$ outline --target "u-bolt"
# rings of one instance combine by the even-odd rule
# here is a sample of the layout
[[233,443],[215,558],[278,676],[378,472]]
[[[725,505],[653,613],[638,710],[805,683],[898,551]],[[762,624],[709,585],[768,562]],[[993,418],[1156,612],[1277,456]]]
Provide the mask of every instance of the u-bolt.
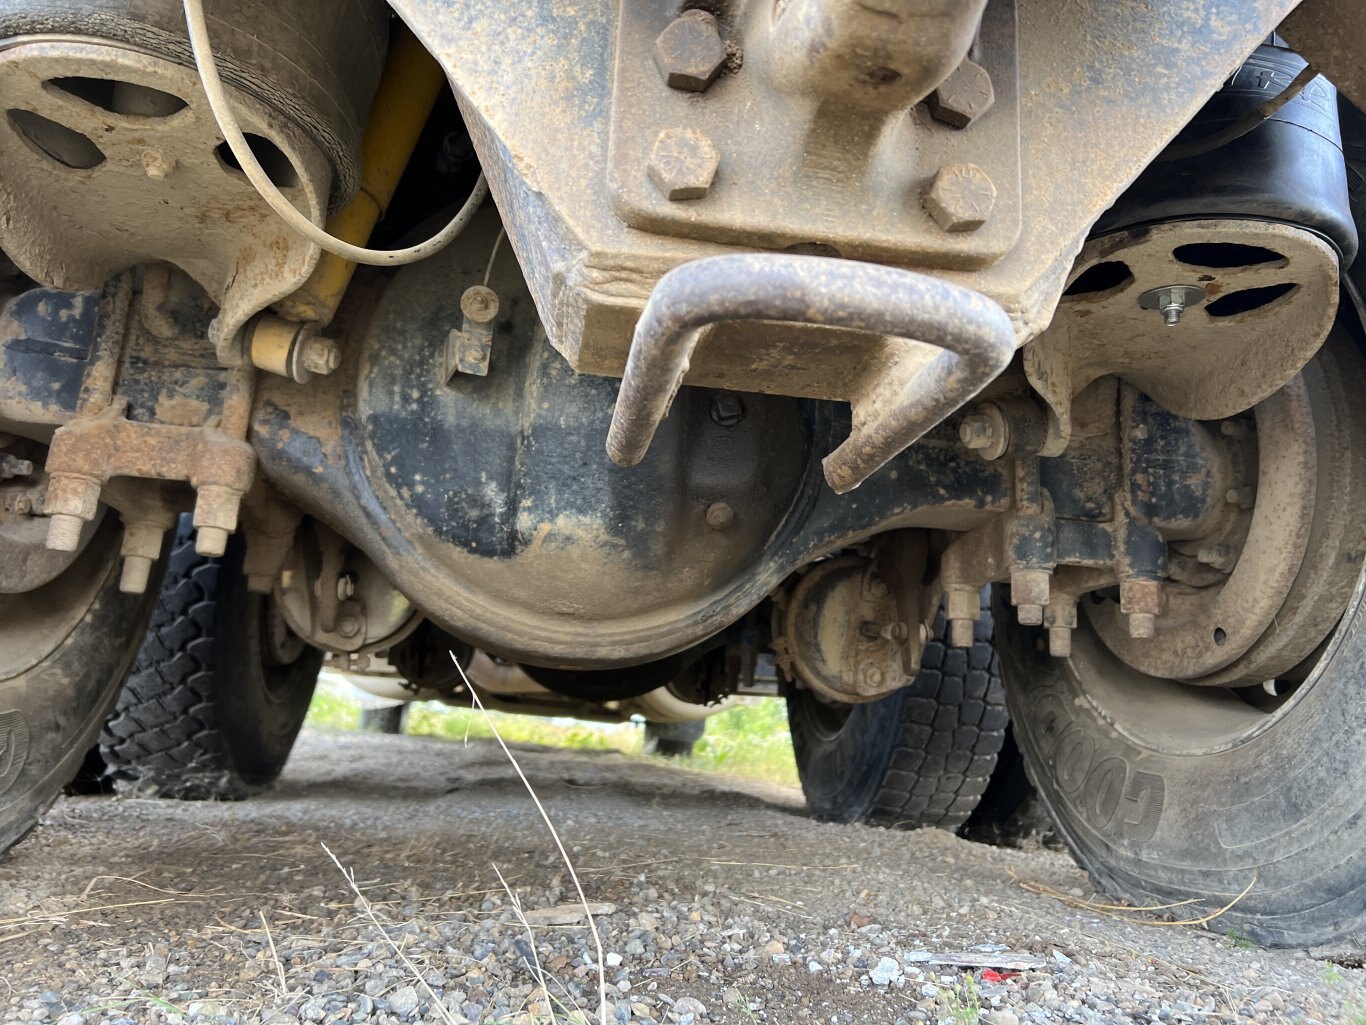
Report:
[[976,395],[1008,365],[1014,353],[1014,328],[1000,305],[976,291],[920,273],[839,259],[785,254],[738,254],[701,259],[676,268],[660,278],[637,322],[607,441],[608,456],[619,466],[634,466],[644,457],[681,384],[702,329],[722,321],[759,320],[821,325],[913,339],[942,349],[932,360],[906,372],[892,365],[853,400],[855,425],[847,439],[822,461],[827,481],[837,493],[846,493]]

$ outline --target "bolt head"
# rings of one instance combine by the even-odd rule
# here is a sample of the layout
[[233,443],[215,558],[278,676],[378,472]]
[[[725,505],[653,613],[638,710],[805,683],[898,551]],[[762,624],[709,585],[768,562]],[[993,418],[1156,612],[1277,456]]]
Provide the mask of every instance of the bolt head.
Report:
[[1130,616],[1137,615],[1155,616],[1161,609],[1161,582],[1156,580],[1126,580],[1120,582],[1120,604],[1122,613]]
[[497,316],[500,306],[500,301],[496,291],[483,285],[476,285],[465,290],[461,297],[460,303],[462,314],[471,321],[482,324],[490,322]]
[[725,502],[714,502],[709,505],[705,514],[705,520],[708,527],[714,530],[722,530],[727,528],[735,522],[735,511]]
[[710,405],[710,415],[714,422],[723,427],[732,427],[738,424],[744,418],[745,412],[743,401],[739,396],[732,393],[719,393],[712,397]]
[[719,74],[725,64],[726,52],[715,17],[707,11],[690,9],[672,22],[657,38],[654,48],[654,60],[667,85],[673,89],[696,92],[705,91]]
[[859,667],[857,674],[857,681],[858,689],[865,691],[874,691],[882,687],[886,678],[884,670],[873,662],[864,662]]
[[987,112],[994,103],[994,91],[989,74],[985,69],[970,59],[965,58],[956,70],[929,95],[926,106],[934,120],[954,128],[962,129]]
[[340,349],[335,341],[320,337],[311,337],[301,343],[303,347],[300,354],[300,361],[304,369],[310,373],[325,376],[336,370],[340,363]]
[[359,633],[361,628],[359,620],[353,616],[346,615],[339,618],[337,622],[337,631],[339,635],[345,638],[353,638]]
[[988,448],[994,440],[993,424],[988,417],[978,414],[973,414],[965,418],[961,423],[959,429],[959,437],[964,446],[973,450]]
[[996,188],[987,173],[974,163],[950,164],[940,169],[926,190],[923,200],[924,206],[938,225],[944,230],[951,233],[975,231],[982,227],[990,216],[997,194]]
[[695,129],[667,129],[658,136],[649,158],[648,175],[664,195],[672,201],[703,198],[712,185],[719,163],[719,152],[705,134]]

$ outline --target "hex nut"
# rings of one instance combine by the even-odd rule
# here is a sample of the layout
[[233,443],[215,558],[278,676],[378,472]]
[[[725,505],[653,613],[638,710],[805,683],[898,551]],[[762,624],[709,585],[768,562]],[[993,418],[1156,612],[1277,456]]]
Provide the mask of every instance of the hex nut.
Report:
[[986,113],[994,103],[994,90],[989,73],[981,66],[966,57],[959,66],[930,95],[926,101],[930,115],[936,121],[958,129],[966,128],[976,119]]
[[651,153],[648,165],[648,176],[670,201],[696,199],[704,197],[713,182],[719,163],[719,153],[706,135],[695,129],[666,129],[659,134]]
[[699,92],[706,90],[719,74],[726,61],[726,51],[714,15],[702,10],[692,9],[685,11],[660,33],[654,47],[654,61],[669,88],[686,91]]
[[949,164],[940,169],[925,192],[923,202],[926,209],[941,228],[948,232],[971,232],[982,227],[990,215],[996,198],[996,189],[988,174],[974,163]]

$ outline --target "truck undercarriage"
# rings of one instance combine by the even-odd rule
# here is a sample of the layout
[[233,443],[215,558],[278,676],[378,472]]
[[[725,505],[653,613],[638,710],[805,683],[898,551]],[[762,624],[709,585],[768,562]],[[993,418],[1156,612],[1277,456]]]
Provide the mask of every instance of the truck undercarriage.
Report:
[[[1326,0],[1209,0],[1116,5],[1090,0],[715,0],[655,3],[251,0],[0,0],[0,849],[28,831],[119,702],[147,701],[191,642],[244,749],[288,750],[321,654],[385,692],[545,714],[701,719],[738,693],[785,695],[809,801],[819,815],[961,825],[991,773],[1009,713],[1025,764],[1076,856],[1109,891],[1135,899],[1246,894],[1228,921],[1270,944],[1359,936],[1365,922],[1359,588],[1366,533],[1366,420],[1358,228],[1366,205],[1366,22],[1355,7]],[[271,778],[269,760],[232,777],[248,788]],[[120,742],[141,730],[124,704]],[[274,747],[250,732],[266,716]]]

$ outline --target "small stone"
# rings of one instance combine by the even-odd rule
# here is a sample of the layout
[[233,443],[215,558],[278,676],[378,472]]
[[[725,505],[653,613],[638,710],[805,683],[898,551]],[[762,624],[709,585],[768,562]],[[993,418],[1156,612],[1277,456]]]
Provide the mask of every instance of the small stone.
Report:
[[995,1010],[988,1013],[985,1020],[990,1025],[1019,1025],[1019,1020],[1016,1014],[1008,1010]]
[[902,970],[900,965],[894,958],[884,957],[879,960],[878,964],[869,971],[869,977],[874,985],[885,986],[902,976]]
[[405,1015],[412,1014],[417,1009],[419,1002],[419,997],[415,988],[411,986],[403,986],[394,991],[388,998],[388,1003],[390,1011],[398,1015]]
[[605,955],[604,960],[607,967],[617,967],[621,965],[624,959],[621,954],[614,952],[610,952]]
[[705,1015],[707,1010],[704,1004],[695,998],[689,996],[685,996],[674,1002],[674,1009],[680,1016],[684,1014]]

